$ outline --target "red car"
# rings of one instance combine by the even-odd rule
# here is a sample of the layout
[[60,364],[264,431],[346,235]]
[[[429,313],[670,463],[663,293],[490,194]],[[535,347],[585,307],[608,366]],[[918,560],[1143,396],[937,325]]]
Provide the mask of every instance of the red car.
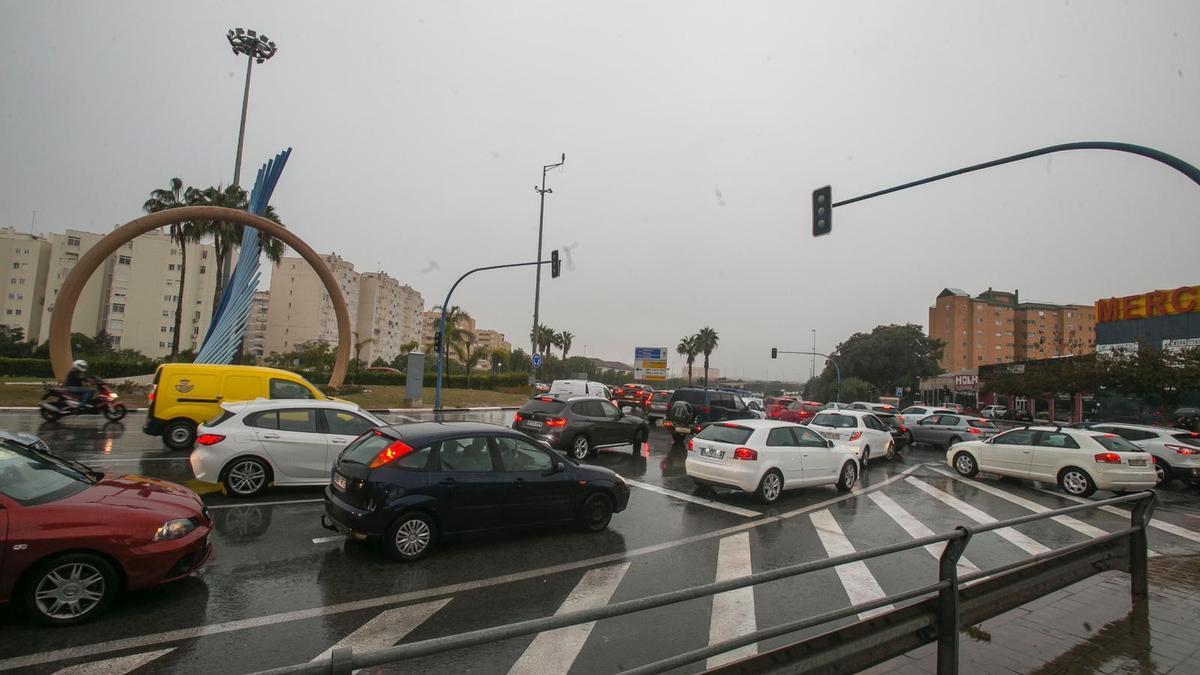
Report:
[[120,591],[144,589],[190,575],[211,557],[209,536],[213,524],[198,495],[180,485],[141,476],[111,476],[96,472],[81,464],[0,439],[0,605],[20,601],[33,618],[50,625],[67,625],[89,620],[102,611]]
[[780,412],[789,405],[799,400],[797,398],[789,396],[768,396],[763,399],[763,404],[765,413],[767,419],[779,419]]
[[822,410],[823,406],[818,402],[797,400],[780,409],[778,409],[772,419],[801,424],[806,423],[818,412]]

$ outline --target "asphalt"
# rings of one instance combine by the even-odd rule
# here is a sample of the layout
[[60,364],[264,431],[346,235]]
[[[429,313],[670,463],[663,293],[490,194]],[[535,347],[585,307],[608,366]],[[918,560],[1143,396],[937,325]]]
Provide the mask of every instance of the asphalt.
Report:
[[[0,428],[36,432],[57,451],[107,472],[141,474],[185,483],[202,493],[215,518],[214,560],[194,577],[153,590],[125,595],[103,616],[85,625],[51,629],[32,624],[16,610],[0,610],[0,668],[47,674],[71,666],[86,666],[94,672],[248,672],[309,661],[337,644],[370,648],[443,636],[710,583],[714,580],[826,557],[847,547],[857,550],[913,539],[915,526],[940,533],[979,517],[1001,519],[1074,504],[1052,486],[993,478],[970,482],[947,472],[942,452],[919,448],[901,453],[893,462],[873,462],[855,491],[844,495],[829,487],[792,490],[769,508],[742,494],[698,491],[684,473],[685,447],[655,428],[646,447],[604,449],[591,462],[620,472],[634,487],[629,506],[604,533],[588,535],[567,527],[447,541],[429,557],[415,564],[392,564],[372,545],[348,542],[320,527],[320,488],[274,488],[251,501],[228,498],[215,486],[192,481],[186,454],[169,451],[141,432],[142,416],[132,413],[122,424],[82,417],[48,425],[30,413],[0,413]],[[569,631],[518,638],[405,662],[404,671],[613,673],[761,628],[932,582],[937,574],[934,556],[920,548],[881,558],[762,585],[736,596],[707,598],[612,619]],[[1028,557],[1038,547],[1059,548],[1127,525],[1127,515],[1099,510],[1075,514],[1075,524],[1043,520],[974,537],[964,557],[981,569]],[[1200,553],[1200,494],[1178,485],[1162,491],[1149,546],[1160,556]],[[486,421],[505,422],[512,413],[496,411],[471,414]],[[758,645],[760,651],[795,640],[795,634]],[[702,662],[680,672],[699,672]]]

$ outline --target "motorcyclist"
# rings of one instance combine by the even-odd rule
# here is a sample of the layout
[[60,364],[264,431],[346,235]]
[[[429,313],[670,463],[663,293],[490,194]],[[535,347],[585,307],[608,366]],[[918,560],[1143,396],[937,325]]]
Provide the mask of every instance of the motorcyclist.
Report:
[[81,359],[73,362],[72,366],[65,379],[64,389],[76,396],[76,400],[69,400],[67,404],[73,407],[85,407],[89,405],[95,394],[95,390],[90,385],[93,379],[87,375],[88,363]]

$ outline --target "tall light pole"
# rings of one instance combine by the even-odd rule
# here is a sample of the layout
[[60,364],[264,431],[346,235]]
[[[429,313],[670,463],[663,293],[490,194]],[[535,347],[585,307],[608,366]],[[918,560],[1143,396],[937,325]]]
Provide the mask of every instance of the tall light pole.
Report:
[[[540,194],[539,222],[537,246],[537,260],[542,260],[542,252],[545,194],[552,193],[552,189],[546,188],[546,175],[552,169],[562,166],[565,162],[565,153],[563,153],[559,163],[544,165],[542,181],[540,188],[535,185],[534,189]],[[541,267],[539,264],[536,269],[534,306],[533,315],[533,327],[531,333],[531,360],[538,352],[538,337]],[[528,384],[532,385],[535,381],[535,371],[531,368]]]
[[812,336],[812,351],[813,353],[811,361],[810,381],[815,378],[815,369],[816,347],[816,330],[811,328]]
[[[264,35],[260,35],[254,30],[247,30],[239,27],[228,31],[227,38],[235,55],[246,55],[247,65],[234,172],[232,186],[240,186],[240,170],[242,162],[243,146],[245,132],[252,67],[255,61],[261,64],[276,54],[276,44]],[[222,281],[222,285],[227,285],[231,274],[232,250],[228,247],[224,253]]]

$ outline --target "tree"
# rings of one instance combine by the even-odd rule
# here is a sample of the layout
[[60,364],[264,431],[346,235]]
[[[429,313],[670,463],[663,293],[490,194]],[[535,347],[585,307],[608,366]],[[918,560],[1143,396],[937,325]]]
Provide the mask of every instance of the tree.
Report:
[[870,333],[856,333],[838,346],[834,353],[844,378],[859,378],[874,386],[879,392],[892,392],[896,387],[911,386],[919,379],[932,376],[941,372],[940,363],[943,347],[941,341],[926,336],[921,326],[913,324],[876,326]]
[[572,345],[572,343],[574,336],[571,332],[565,331],[558,333],[558,346],[561,348],[563,361],[565,362]]
[[548,326],[539,324],[531,333],[535,349],[535,353],[540,354],[545,358],[549,357],[550,350],[553,346],[557,346],[561,341],[558,334],[555,330]]
[[[169,226],[169,238],[180,248],[181,262],[178,269],[179,273],[174,322],[174,331],[172,335],[170,357],[173,361],[178,355],[182,329],[182,322],[187,260],[187,244],[198,239],[197,227],[191,222],[173,224]],[[143,209],[147,214],[187,206],[186,193],[192,189],[184,190],[182,179],[175,177],[170,180],[167,189],[156,189],[150,192],[150,197],[143,205]]]
[[[324,373],[331,371],[336,358],[336,350],[329,342],[322,340],[314,340],[298,344],[293,351],[281,354],[273,353],[266,358],[268,365],[290,369],[297,367],[307,370]],[[295,364],[298,359],[299,365]]]
[[356,379],[359,373],[360,365],[362,361],[361,356],[361,352],[364,347],[376,341],[374,338],[370,338],[360,339],[357,332],[353,332],[354,340],[355,359],[354,378]]
[[462,340],[458,344],[454,345],[454,350],[465,370],[466,376],[467,388],[470,389],[470,382],[471,372],[478,361],[483,358],[486,352],[476,347],[476,336],[473,332],[467,331],[463,331],[464,334]]
[[522,348],[515,348],[508,356],[508,370],[514,372],[530,371],[531,367],[531,360],[529,354],[525,353]]
[[696,335],[691,335],[682,338],[676,348],[677,353],[685,357],[687,369],[687,380],[688,386],[692,386],[692,370],[695,359],[700,350],[698,344]]
[[0,325],[0,356],[7,357],[24,357],[29,355],[30,351],[29,345],[25,340],[23,328],[4,325]]
[[710,327],[705,326],[696,335],[697,345],[704,357],[704,386],[708,387],[709,356],[717,348],[719,341],[719,337],[716,331]]
[[[470,319],[469,314],[456,305],[445,310],[445,325],[442,349],[443,356],[459,352],[458,348],[466,339],[469,334],[474,342],[474,334],[459,324]],[[435,323],[434,330],[441,330],[441,321]],[[444,308],[440,305],[433,307],[433,311],[439,311]],[[446,371],[449,375],[449,360],[446,359]]]

